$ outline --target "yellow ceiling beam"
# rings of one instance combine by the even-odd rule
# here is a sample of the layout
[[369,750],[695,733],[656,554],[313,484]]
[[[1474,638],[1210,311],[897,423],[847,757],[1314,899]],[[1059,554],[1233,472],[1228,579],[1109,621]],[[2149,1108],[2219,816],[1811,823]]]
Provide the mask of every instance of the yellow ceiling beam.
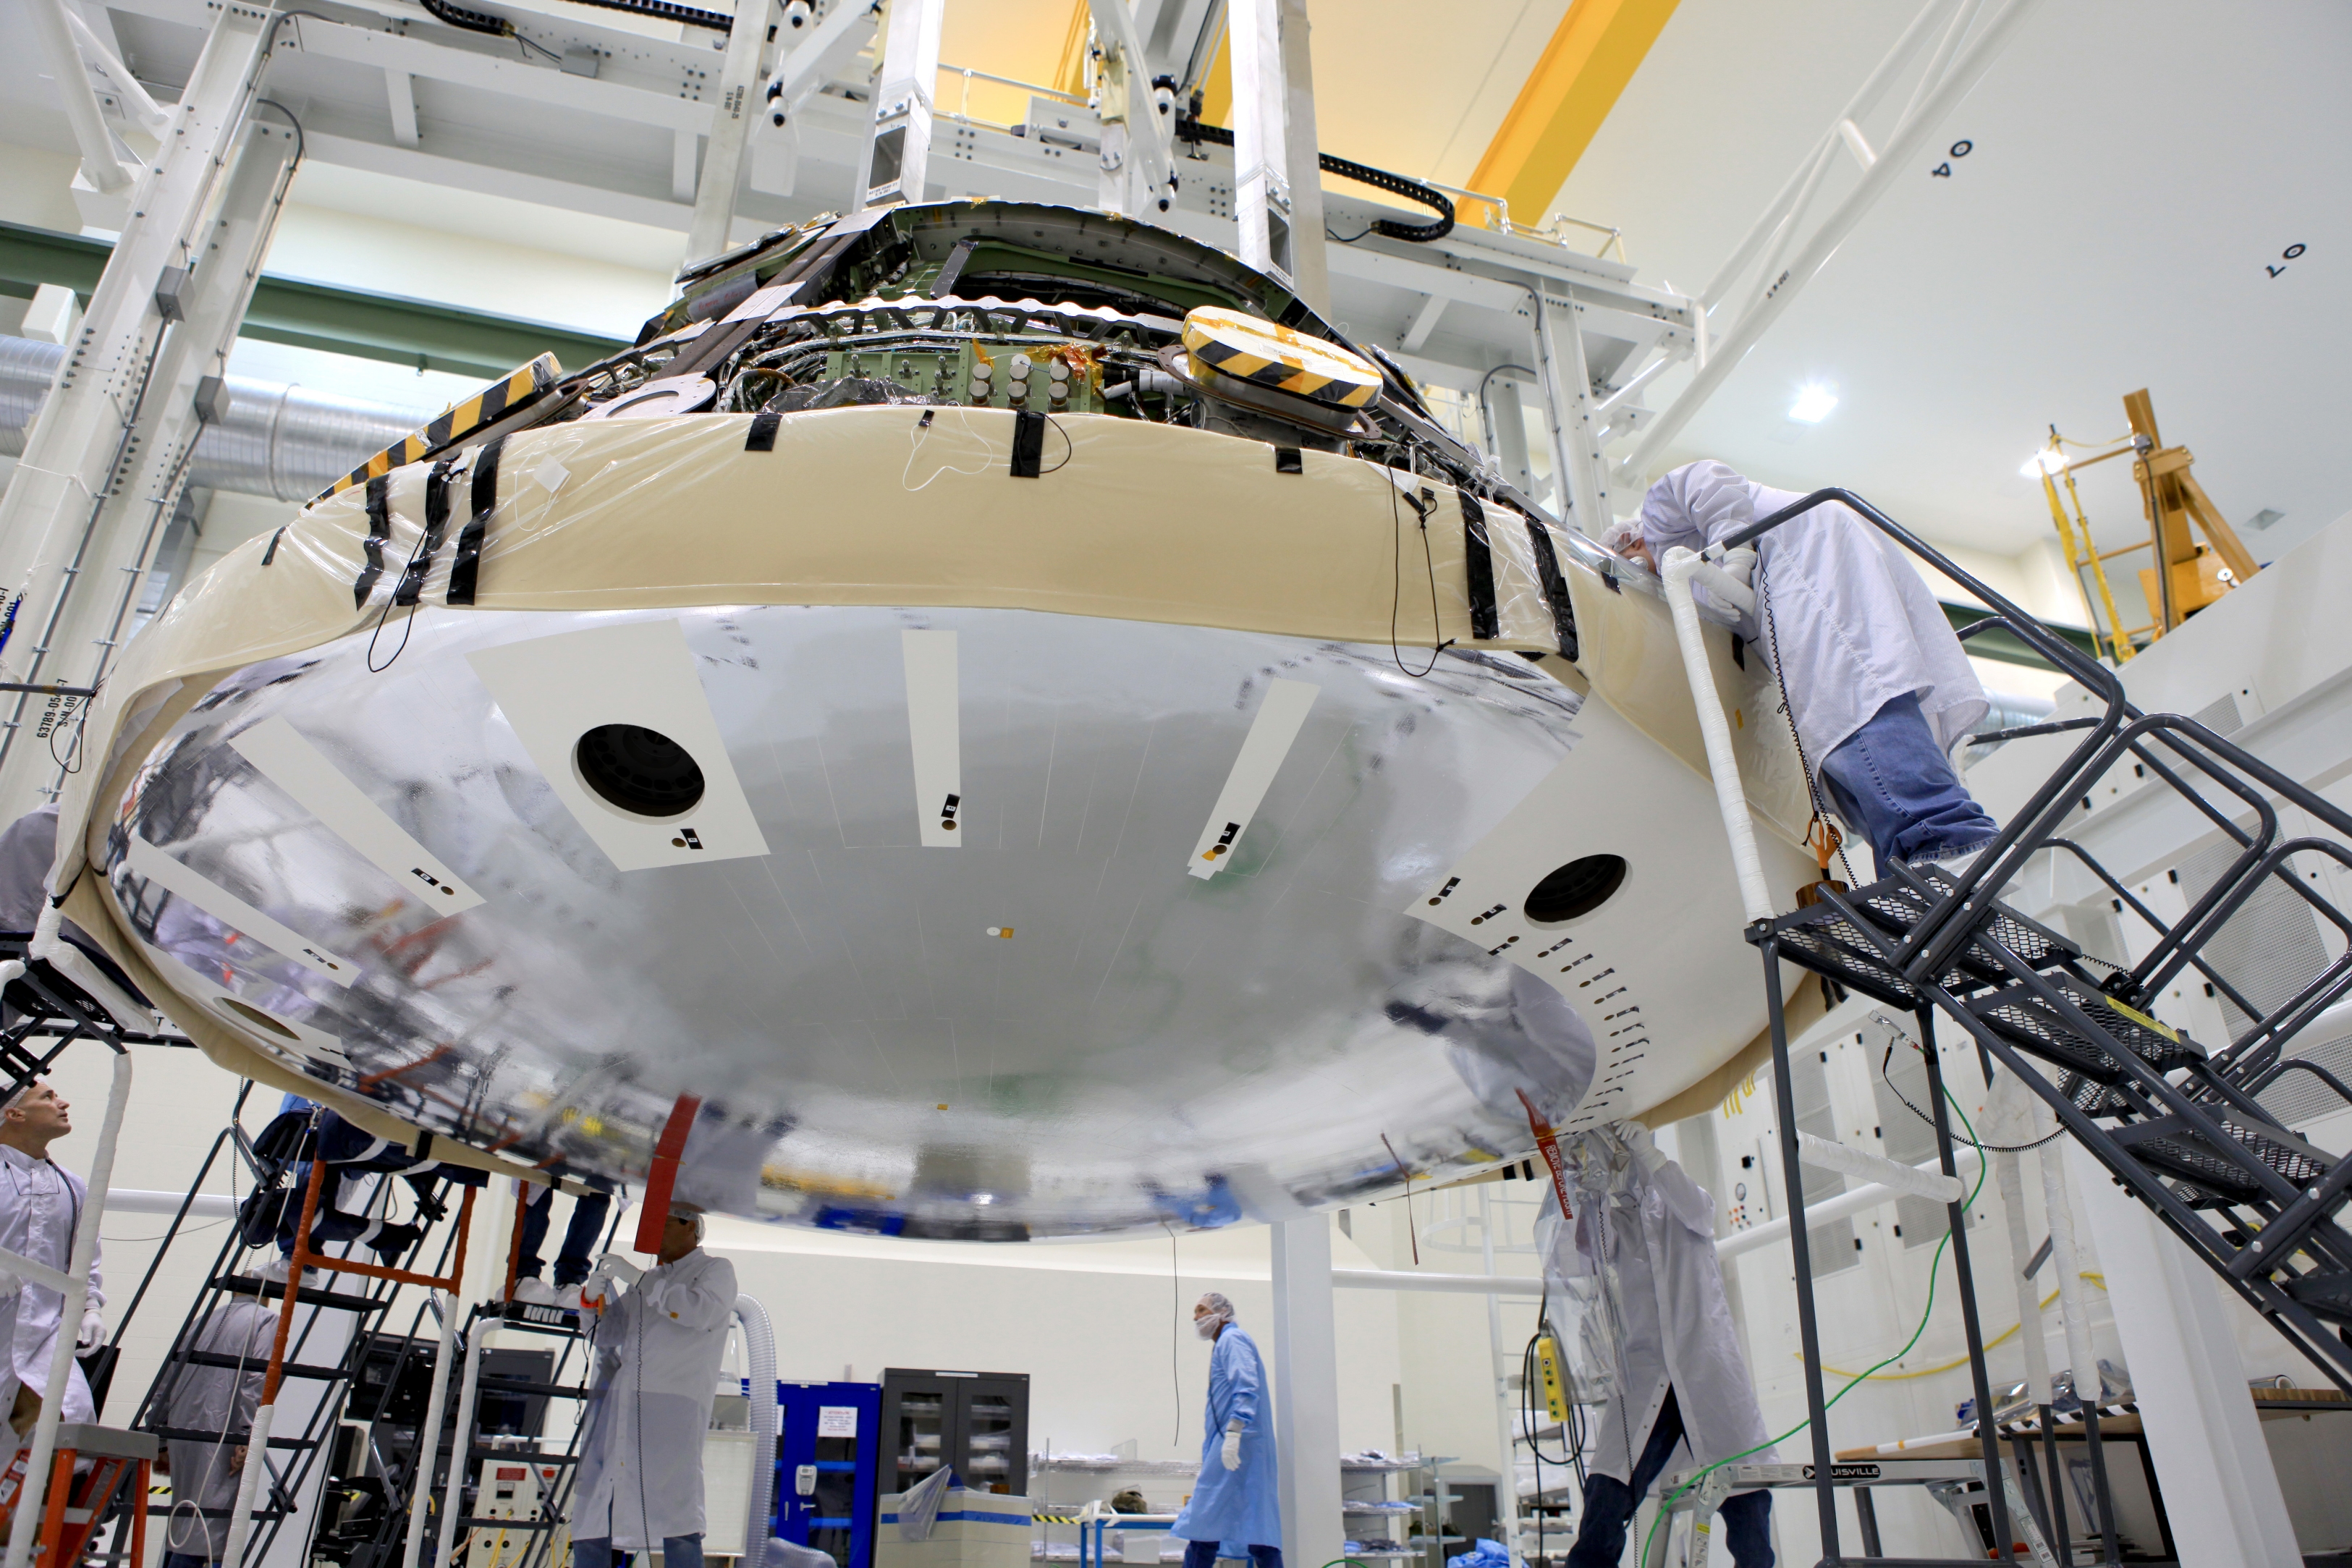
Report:
[[1541,219],[1675,8],[1676,0],[1574,0],[1530,73],[1468,183],[1471,189],[1503,196],[1517,222],[1533,225]]

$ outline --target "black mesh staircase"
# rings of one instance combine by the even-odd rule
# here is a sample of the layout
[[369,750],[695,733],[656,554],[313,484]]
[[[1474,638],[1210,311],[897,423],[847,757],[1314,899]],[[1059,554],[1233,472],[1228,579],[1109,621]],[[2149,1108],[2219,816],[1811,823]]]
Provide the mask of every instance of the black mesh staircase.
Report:
[[[2287,1073],[2305,1073],[2351,1107],[2352,1087],[2294,1052],[2303,1030],[2352,990],[2352,921],[2327,898],[2318,865],[2352,866],[2352,816],[2194,719],[2137,710],[2116,676],[1857,497],[1825,489],[1723,543],[1736,549],[1825,501],[1844,502],[1906,550],[1949,576],[1995,611],[1965,632],[2003,627],[2102,701],[2100,715],[1978,737],[1979,744],[2079,731],[2071,751],[1994,842],[1959,872],[1898,866],[1876,883],[1850,891],[1824,883],[1816,903],[1748,928],[1765,962],[1790,1192],[1801,1195],[1779,964],[1788,962],[1916,1016],[1927,1045],[1939,1020],[1973,1039],[1988,1074],[2009,1071],[2044,1100],[2065,1132],[2342,1390],[2352,1395],[2352,1238],[2342,1215],[2352,1187],[2352,1157],[2314,1146],[2263,1109],[2263,1092]],[[2227,845],[2225,869],[2176,919],[2163,919],[2062,830],[2116,769],[2185,801]],[[2275,903],[2283,890],[2346,946],[2275,1006],[2259,1007],[2209,951],[2223,926],[2259,893]],[[1998,894],[2054,856],[2089,872],[2148,945],[2128,969],[2088,956],[2076,943],[2001,904]],[[1828,1556],[1839,1557],[1802,1207],[1791,1224]],[[2201,983],[2248,1023],[2232,1041],[2201,1041],[2157,1018],[2158,999],[2180,982]],[[1969,1275],[1964,1226],[1952,1238],[1986,1442],[1996,1442]],[[1927,1053],[1947,1171],[1952,1148],[1929,1049]],[[2282,827],[2282,805],[2293,806],[2318,831],[2291,838]]]

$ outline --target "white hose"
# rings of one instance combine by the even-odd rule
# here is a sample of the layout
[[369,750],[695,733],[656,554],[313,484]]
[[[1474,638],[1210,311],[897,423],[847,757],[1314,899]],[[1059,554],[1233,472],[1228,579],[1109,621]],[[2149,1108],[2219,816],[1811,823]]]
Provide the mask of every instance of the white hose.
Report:
[[219,1563],[229,1568],[237,1568],[242,1562],[257,1497],[266,1469],[266,1452],[274,1421],[275,1401],[257,1407],[247,1438],[247,1460],[239,1474],[238,1485]]
[[1711,590],[1725,584],[1743,593],[1746,588],[1679,545],[1667,550],[1661,573],[1706,752],[1708,764],[1741,892],[1748,923],[1771,919],[1774,904],[1763,872],[1727,723],[1723,713],[1691,588],[1691,579],[1706,570]]
[[[2040,1304],[2034,1283],[2024,1269],[2032,1253],[2024,1199],[2021,1155],[2011,1151],[1993,1154],[1995,1174],[2002,1201],[2010,1243],[2011,1283],[2016,1295],[2023,1352],[2027,1396],[2037,1406],[2049,1405],[2052,1396],[2045,1339],[2042,1331]],[[1985,1135],[1996,1145],[2016,1145],[2030,1142],[2033,1134],[2032,1104],[2039,1103],[2012,1071],[1997,1076],[1989,1092]]]
[[[434,1435],[429,1441],[420,1441],[415,1470],[411,1478],[412,1496],[409,1524],[404,1547],[402,1568],[418,1568],[429,1516],[433,1461],[446,1401],[449,1372],[456,1341],[457,1305],[455,1296],[445,1297],[436,1291],[431,1300],[439,1307],[442,1337],[430,1371],[432,1380],[422,1433]],[[462,1463],[463,1455],[453,1455],[453,1463]]]
[[[484,1318],[477,1321],[467,1344],[449,1473],[446,1479],[443,1513],[438,1526],[436,1561],[446,1565],[453,1561],[451,1554],[458,1520],[462,1512],[463,1490],[470,1466],[469,1446],[476,1415],[481,1354],[499,1320]],[[420,1453],[431,1439],[420,1436]],[[429,1472],[419,1477],[421,1481],[429,1483]]]
[[1858,1177],[1885,1186],[1899,1194],[1925,1198],[1945,1206],[1958,1201],[1965,1196],[1965,1185],[1956,1176],[1910,1166],[1800,1131],[1798,1134],[1801,1159],[1807,1165]]
[[741,1568],[764,1568],[774,1509],[775,1452],[777,1440],[776,1361],[772,1322],[761,1303],[749,1295],[738,1295],[733,1312],[742,1328],[747,1352],[754,1455],[751,1490]]
[[131,1087],[132,1069],[131,1054],[118,1047],[114,1055],[110,1095],[69,1253],[65,1290],[47,1372],[46,1387],[11,1529],[6,1555],[7,1568],[23,1568],[29,1560],[47,1485],[65,1397],[73,1375],[77,1335],[87,1304],[88,1286],[121,1125]]

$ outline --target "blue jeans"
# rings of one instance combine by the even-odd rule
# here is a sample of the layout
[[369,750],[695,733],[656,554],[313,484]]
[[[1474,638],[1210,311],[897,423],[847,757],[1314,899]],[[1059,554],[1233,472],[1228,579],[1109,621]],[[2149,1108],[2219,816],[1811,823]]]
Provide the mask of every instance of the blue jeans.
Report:
[[1961,782],[1922,712],[1916,695],[1910,693],[1890,700],[1821,763],[1821,778],[1832,805],[1855,832],[1870,841],[1881,876],[1890,874],[1890,862],[1933,860],[1979,846],[1997,835],[1999,829]]
[[[1188,1543],[1184,1560],[1184,1568],[1213,1568],[1219,1556],[1219,1542],[1194,1541]],[[1279,1545],[1251,1544],[1247,1549],[1254,1568],[1284,1568]]]
[[[1685,1434],[1675,1394],[1670,1388],[1633,1475],[1633,1485],[1594,1473],[1584,1490],[1584,1511],[1577,1540],[1567,1559],[1568,1568],[1617,1568],[1624,1550],[1629,1523]],[[1736,1568],[1774,1568],[1769,1527],[1770,1492],[1759,1490],[1738,1494],[1725,1500],[1719,1509],[1727,1545]]]
[[[603,1193],[591,1193],[575,1198],[562,1249],[555,1263],[552,1284],[559,1289],[583,1281],[591,1270],[593,1251],[600,1240],[612,1200]],[[544,1264],[540,1252],[551,1226],[553,1187],[533,1187],[526,1204],[517,1278],[537,1280]]]
[[[626,1554],[614,1550],[607,1539],[574,1539],[572,1543],[572,1568],[621,1568]],[[666,1537],[663,1542],[664,1568],[703,1568],[703,1535]]]

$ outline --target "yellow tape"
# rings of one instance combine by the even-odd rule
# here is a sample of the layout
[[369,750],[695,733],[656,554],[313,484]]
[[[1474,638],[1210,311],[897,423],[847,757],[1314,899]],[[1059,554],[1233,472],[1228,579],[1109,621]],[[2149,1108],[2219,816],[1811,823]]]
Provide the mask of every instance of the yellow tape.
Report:
[[532,401],[556,384],[563,372],[554,354],[541,355],[446,411],[429,423],[371,456],[313,499],[320,500],[434,454]]

